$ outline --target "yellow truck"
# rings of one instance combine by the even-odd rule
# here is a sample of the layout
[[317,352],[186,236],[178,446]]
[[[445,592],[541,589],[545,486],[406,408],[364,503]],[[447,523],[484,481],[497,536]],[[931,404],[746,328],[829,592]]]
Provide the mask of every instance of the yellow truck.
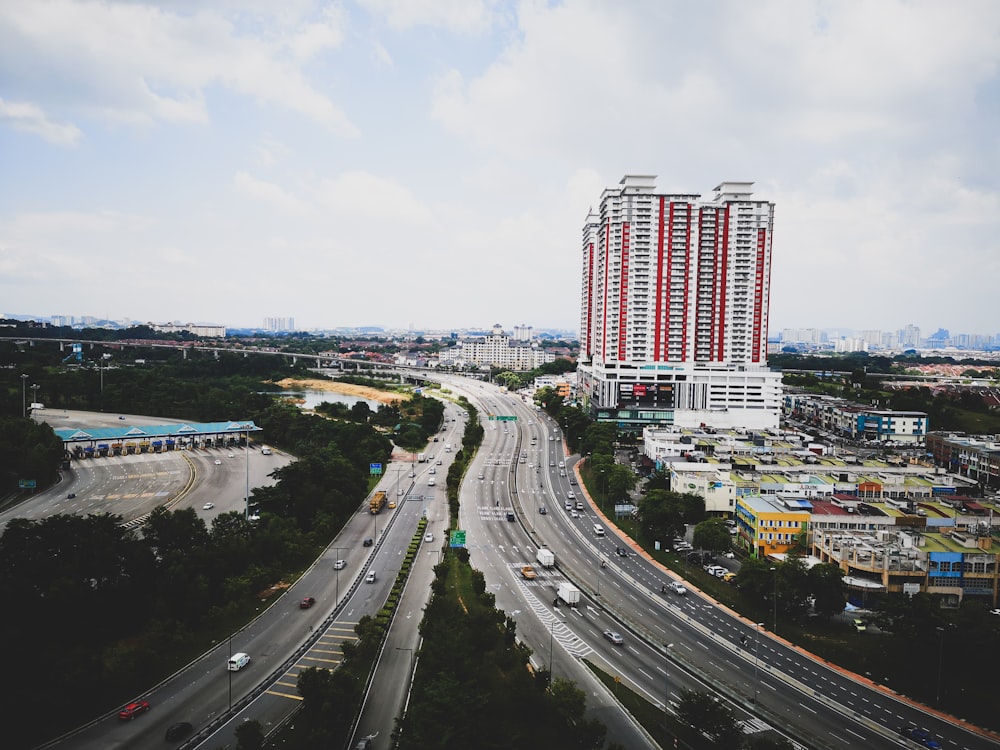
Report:
[[373,515],[378,514],[382,508],[386,505],[387,499],[386,491],[377,491],[372,497],[370,501],[370,513]]

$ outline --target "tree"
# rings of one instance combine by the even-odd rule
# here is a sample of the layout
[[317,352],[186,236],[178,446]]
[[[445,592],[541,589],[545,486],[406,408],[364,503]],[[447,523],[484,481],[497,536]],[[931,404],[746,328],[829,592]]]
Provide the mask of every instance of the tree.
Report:
[[699,549],[708,550],[715,553],[719,553],[729,550],[731,546],[731,536],[727,527],[722,519],[708,519],[697,524],[694,531],[693,540],[694,546]]
[[629,496],[629,492],[634,488],[637,478],[630,468],[615,463],[607,472],[607,490],[608,498],[613,502],[621,502],[627,500]]
[[237,750],[259,750],[263,747],[265,736],[260,722],[256,720],[247,720],[237,726],[234,732],[237,742]]
[[821,563],[812,567],[808,572],[809,585],[814,599],[814,609],[819,615],[827,618],[843,611],[847,600],[846,587],[843,580],[844,574],[840,567],[831,563]]
[[742,734],[731,709],[714,696],[708,693],[682,689],[677,711],[681,720],[698,731],[708,735],[716,747],[725,748],[737,748],[741,745]]

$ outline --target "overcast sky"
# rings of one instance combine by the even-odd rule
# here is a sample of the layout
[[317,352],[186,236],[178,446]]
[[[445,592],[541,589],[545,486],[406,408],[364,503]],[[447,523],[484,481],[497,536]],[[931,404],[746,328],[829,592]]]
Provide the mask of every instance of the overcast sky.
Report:
[[0,312],[260,326],[266,316],[294,317],[298,328],[370,325],[431,329],[521,324],[577,330],[580,314],[581,228],[589,208],[626,173],[657,174],[659,189],[709,195],[722,180],[754,180],[756,197],[776,202],[770,332],[789,327],[901,328],[909,322],[931,331],[997,333],[1000,268],[1000,2],[867,0],[498,2],[463,0],[73,2],[69,0],[0,0]]

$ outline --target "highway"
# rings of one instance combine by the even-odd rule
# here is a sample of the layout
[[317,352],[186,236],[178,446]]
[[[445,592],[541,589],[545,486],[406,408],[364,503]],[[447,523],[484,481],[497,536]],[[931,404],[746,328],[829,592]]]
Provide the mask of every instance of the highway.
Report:
[[[478,398],[489,412],[518,416],[518,422],[486,422],[489,440],[469,475],[484,477],[470,494],[463,492],[462,523],[469,533],[473,564],[483,571],[501,609],[518,613],[519,632],[542,663],[551,664],[556,676],[571,661],[585,657],[603,662],[609,671],[662,707],[666,690],[675,702],[679,688],[706,689],[698,684],[705,680],[720,695],[730,699],[748,729],[780,728],[805,746],[819,748],[900,747],[899,726],[925,726],[947,748],[997,748],[997,743],[818,661],[693,590],[683,597],[660,591],[674,577],[630,547],[584,498],[586,509],[575,517],[563,507],[571,491],[579,499],[585,494],[572,483],[574,458],[567,455],[551,420],[524,405],[519,398],[478,385]],[[577,610],[553,606],[556,584],[565,574],[590,596]],[[558,572],[543,572],[532,582],[522,580],[520,566],[533,563],[538,544],[546,544],[556,555]],[[601,636],[606,627],[624,634],[624,646],[613,647]],[[508,523],[503,509],[513,505],[518,523]],[[594,535],[595,522],[605,527],[605,537]],[[615,554],[618,547],[630,548],[628,558]],[[571,465],[564,477],[559,462]]]

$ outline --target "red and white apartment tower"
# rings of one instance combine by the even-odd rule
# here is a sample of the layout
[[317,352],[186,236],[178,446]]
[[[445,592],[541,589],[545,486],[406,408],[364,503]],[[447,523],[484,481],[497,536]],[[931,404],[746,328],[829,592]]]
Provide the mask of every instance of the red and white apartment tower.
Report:
[[777,427],[781,396],[780,375],[766,368],[766,358],[774,203],[752,199],[751,182],[725,182],[716,187],[714,198],[705,201],[699,194],[666,194],[656,192],[654,175],[625,175],[617,188],[604,189],[597,211],[591,210],[583,229],[580,382],[581,394],[599,421],[616,421],[622,429],[639,429],[650,424],[768,429]]

